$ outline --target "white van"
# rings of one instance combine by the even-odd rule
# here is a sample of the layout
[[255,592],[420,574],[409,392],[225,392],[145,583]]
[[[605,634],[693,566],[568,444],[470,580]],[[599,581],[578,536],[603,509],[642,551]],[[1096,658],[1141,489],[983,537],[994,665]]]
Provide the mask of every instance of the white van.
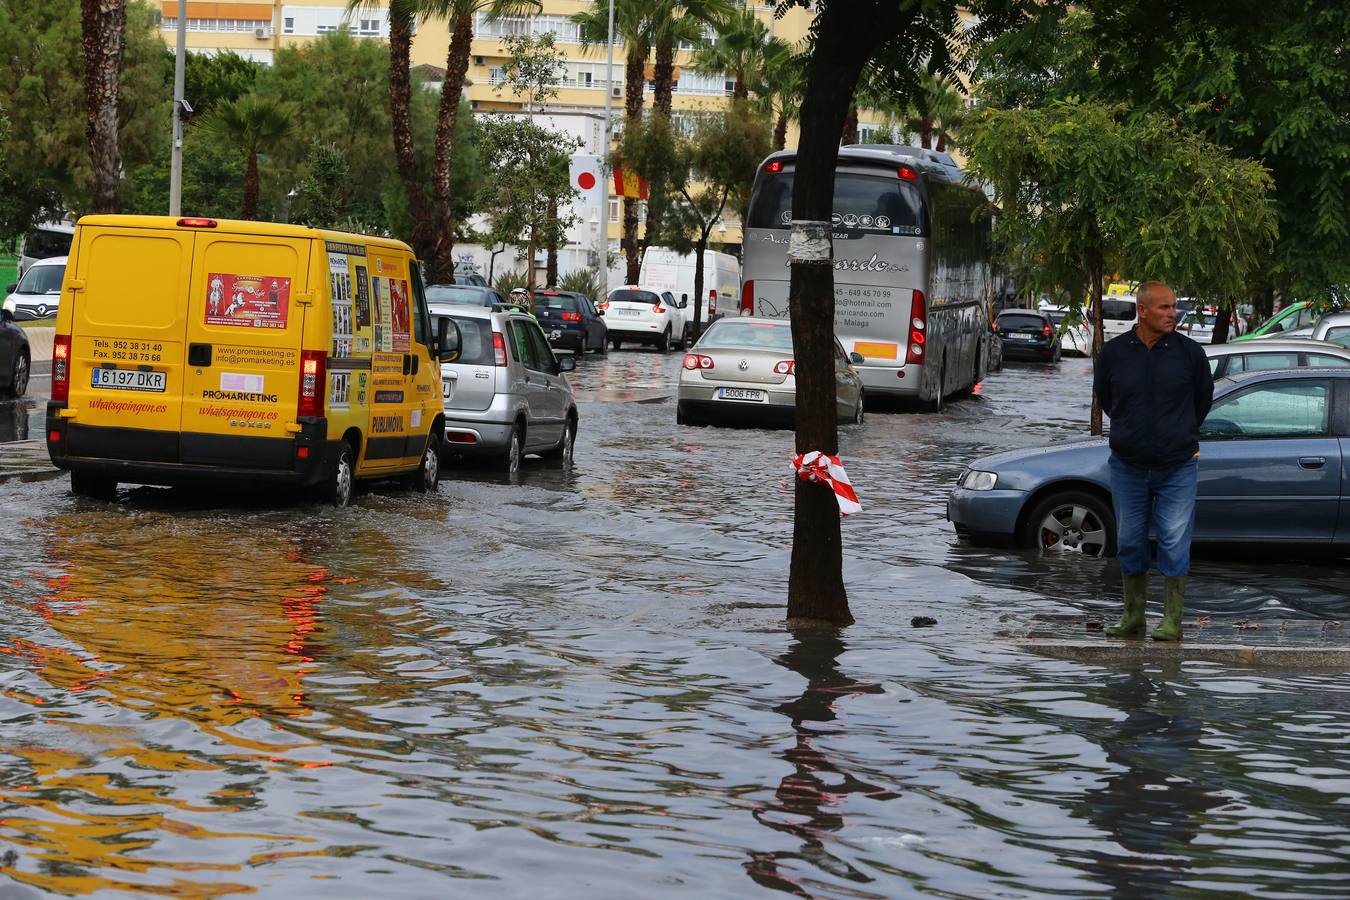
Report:
[[[644,253],[639,281],[643,288],[659,292],[668,291],[678,300],[687,297],[689,304],[685,311],[685,318],[692,323],[695,309],[695,279],[696,253],[679,254],[669,248],[651,247]],[[703,320],[705,324],[728,314],[736,315],[740,281],[740,264],[736,257],[723,252],[708,250],[704,252],[703,295]]]
[[1102,295],[1102,314],[1103,340],[1107,341],[1131,330],[1137,321],[1137,297],[1132,293],[1122,295],[1110,296]]

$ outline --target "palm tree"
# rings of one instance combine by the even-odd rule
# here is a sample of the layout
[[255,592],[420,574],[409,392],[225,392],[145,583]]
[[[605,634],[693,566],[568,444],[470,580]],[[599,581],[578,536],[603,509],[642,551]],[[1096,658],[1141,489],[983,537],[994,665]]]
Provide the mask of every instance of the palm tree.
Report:
[[231,101],[220,103],[201,126],[213,139],[237,145],[246,155],[242,217],[247,220],[256,218],[259,189],[258,155],[268,151],[289,135],[296,110],[293,105],[260,97],[251,92]]
[[920,75],[918,89],[911,97],[906,111],[907,119],[906,126],[909,130],[917,132],[923,148],[944,151],[955,122],[965,103],[965,96],[952,83],[948,77],[939,73],[929,72]]
[[[625,53],[624,115],[626,126],[635,127],[641,122],[643,106],[644,72],[651,46],[649,8],[648,0],[612,0],[615,6],[615,39],[623,42]],[[595,0],[589,10],[573,15],[572,20],[579,26],[581,45],[584,52],[609,41],[608,18],[610,0]],[[625,197],[623,201],[623,235],[621,243],[626,259],[626,283],[636,283],[640,273],[637,237],[639,219],[637,199]]]
[[715,23],[717,37],[697,52],[695,70],[706,75],[724,73],[734,79],[733,99],[747,99],[749,94],[748,79],[763,71],[766,52],[771,40],[768,27],[757,14],[747,8],[738,8]]
[[755,107],[762,113],[771,116],[775,123],[773,133],[773,150],[784,150],[788,123],[797,117],[806,80],[805,56],[798,53],[792,45],[780,39],[772,38],[765,46],[760,76],[755,79]]
[[125,45],[126,0],[81,0],[81,34],[86,118],[85,131],[89,143],[93,176],[92,193],[93,213],[117,212],[121,166],[118,149],[118,106],[122,50]]
[[670,116],[672,108],[675,53],[680,44],[689,44],[700,47],[706,44],[704,26],[713,26],[732,17],[732,8],[729,0],[655,0],[647,5],[651,31],[652,46],[655,52],[653,75],[653,108],[659,113]]
[[[425,189],[425,182],[418,172],[411,122],[410,50],[418,9],[417,0],[389,0],[388,14],[390,67],[389,72],[389,88],[392,134],[396,164],[403,186],[411,227],[410,243],[419,258],[430,264],[434,250],[434,234],[428,214],[428,200]],[[347,7],[354,10],[364,5],[367,0],[353,0]]]

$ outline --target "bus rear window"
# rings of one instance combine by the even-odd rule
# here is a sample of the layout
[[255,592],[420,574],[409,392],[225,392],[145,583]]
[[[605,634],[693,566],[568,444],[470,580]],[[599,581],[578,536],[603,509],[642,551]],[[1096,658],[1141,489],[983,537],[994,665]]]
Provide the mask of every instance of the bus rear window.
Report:
[[[920,236],[926,233],[921,195],[915,187],[894,177],[838,173],[835,182],[832,227],[835,232],[858,236],[877,234]],[[790,225],[793,189],[793,173],[762,176],[751,198],[747,226],[753,228],[789,229]]]

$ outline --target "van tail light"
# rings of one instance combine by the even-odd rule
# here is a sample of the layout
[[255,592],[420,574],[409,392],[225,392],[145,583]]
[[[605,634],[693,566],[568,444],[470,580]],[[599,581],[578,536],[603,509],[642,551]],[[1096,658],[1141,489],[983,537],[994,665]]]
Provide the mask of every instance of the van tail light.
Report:
[[752,315],[754,311],[754,280],[745,280],[742,285],[740,308],[741,315]]
[[324,395],[326,380],[326,351],[303,350],[301,354],[301,365],[300,386],[297,417],[318,417],[323,415]]
[[686,354],[683,360],[683,367],[687,370],[710,369],[714,369],[714,362],[712,358],[697,354]]
[[708,300],[707,311],[710,316],[716,314],[717,310],[717,290],[710,290]]
[[914,289],[912,298],[911,315],[911,326],[906,356],[906,364],[917,364],[924,362],[924,350],[926,342],[926,300],[923,292]]
[[195,217],[185,217],[177,220],[177,225],[181,227],[212,228],[217,227],[217,223],[214,219]]
[[574,312],[563,312],[561,316],[563,321],[578,322],[582,321],[582,317],[580,313]]
[[795,374],[795,361],[791,360],[785,360],[776,363],[773,370],[776,374],[794,376]]
[[67,402],[69,398],[70,378],[70,368],[71,336],[67,334],[60,334],[55,336],[53,348],[53,360],[51,384],[51,401],[56,402]]
[[499,332],[493,331],[494,366],[503,367],[507,365],[507,359],[505,343],[503,335]]

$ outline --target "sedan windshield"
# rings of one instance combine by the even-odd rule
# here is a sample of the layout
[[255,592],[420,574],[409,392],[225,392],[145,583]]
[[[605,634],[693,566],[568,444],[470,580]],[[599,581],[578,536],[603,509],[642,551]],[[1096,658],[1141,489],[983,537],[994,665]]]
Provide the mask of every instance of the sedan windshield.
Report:
[[61,284],[65,269],[64,265],[35,266],[29,268],[18,285],[16,292],[21,294],[40,295],[59,295],[61,288]]
[[431,285],[426,288],[426,297],[429,303],[444,303],[462,305],[489,306],[489,292],[480,287],[464,285]]
[[760,323],[751,323],[732,320],[721,320],[711,326],[697,345],[702,349],[772,349],[791,354],[793,350],[791,329],[788,324]]

